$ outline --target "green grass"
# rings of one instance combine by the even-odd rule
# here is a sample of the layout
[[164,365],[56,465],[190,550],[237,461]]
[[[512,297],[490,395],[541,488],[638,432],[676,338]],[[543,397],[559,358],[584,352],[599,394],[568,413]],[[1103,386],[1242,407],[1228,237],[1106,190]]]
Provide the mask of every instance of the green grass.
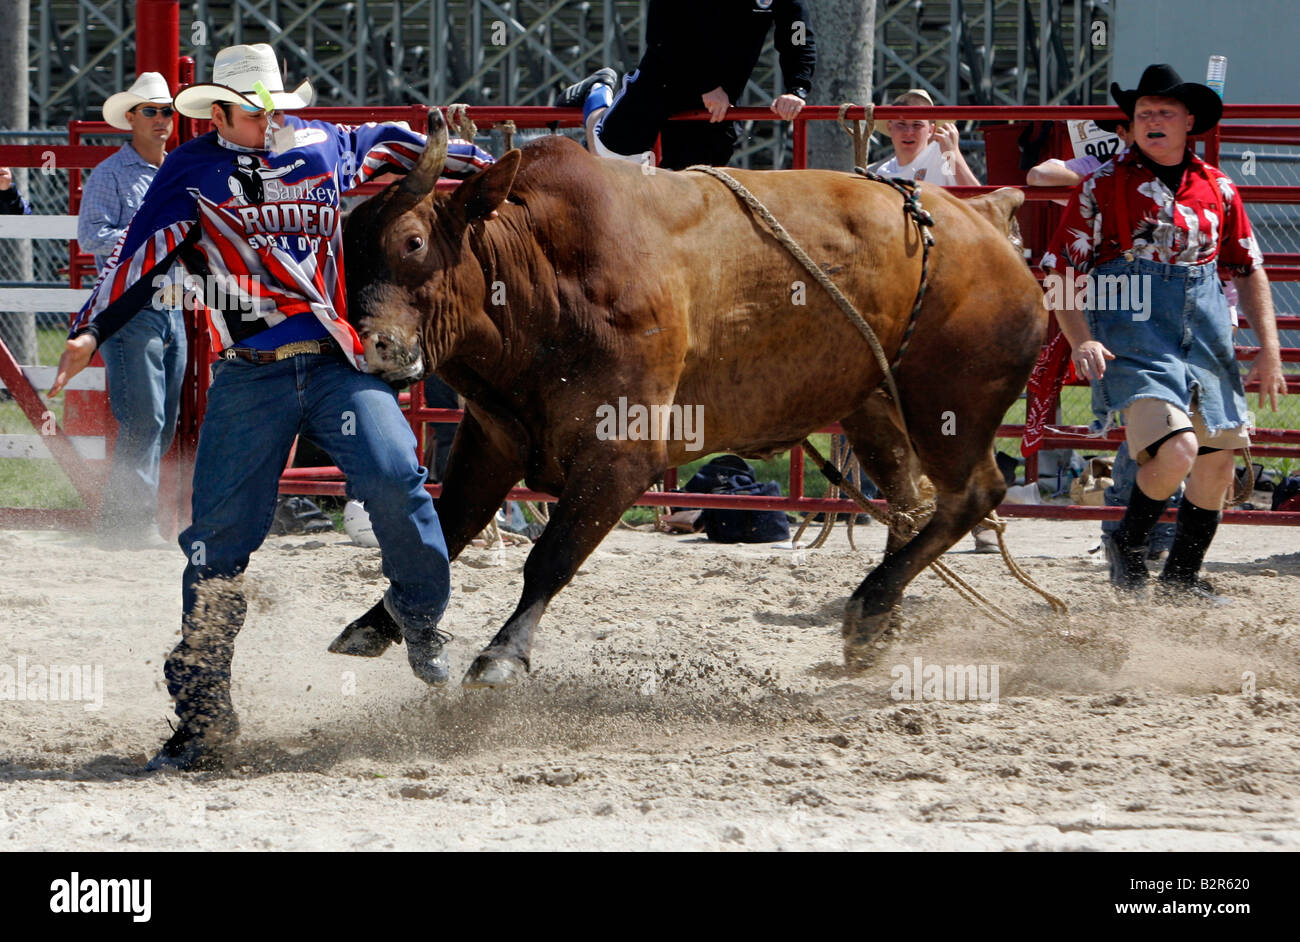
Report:
[[[0,403],[0,434],[36,434],[35,430],[17,403],[13,401]],[[57,422],[62,425],[64,413],[64,400],[61,395],[58,399],[47,400],[47,405],[54,415]]]
[[[0,507],[42,508],[53,509],[82,507],[82,501],[54,459],[0,458]],[[16,402],[0,402],[0,434],[33,435],[37,433]],[[58,422],[62,424],[64,405],[61,397],[49,403]]]
[[54,459],[34,459],[0,458],[0,507],[42,508],[47,509],[79,508],[84,505],[74,489]]

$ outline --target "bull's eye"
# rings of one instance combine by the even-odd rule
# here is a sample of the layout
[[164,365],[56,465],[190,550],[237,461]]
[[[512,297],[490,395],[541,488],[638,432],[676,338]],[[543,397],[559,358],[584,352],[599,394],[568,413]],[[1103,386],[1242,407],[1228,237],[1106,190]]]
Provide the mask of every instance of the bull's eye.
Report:
[[419,251],[423,248],[425,243],[423,237],[416,235],[412,235],[405,240],[403,256],[409,256]]

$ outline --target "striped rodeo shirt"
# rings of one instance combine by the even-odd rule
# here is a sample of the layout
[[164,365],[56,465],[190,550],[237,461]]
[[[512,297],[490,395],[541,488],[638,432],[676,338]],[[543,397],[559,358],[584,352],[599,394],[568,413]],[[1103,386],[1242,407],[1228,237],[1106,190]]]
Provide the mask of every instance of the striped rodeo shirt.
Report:
[[[346,318],[346,293],[342,264],[340,194],[386,171],[409,171],[425,147],[425,137],[397,124],[368,124],[352,127],[285,116],[284,127],[292,132],[292,144],[281,152],[240,147],[211,132],[186,143],[168,155],[126,231],[103,268],[87,302],[75,317],[69,336],[92,333],[100,344],[167,286],[167,271],[150,272],[188,237],[222,291],[226,304],[210,308],[211,286],[201,298],[190,293],[185,301],[204,309],[214,352],[236,345],[267,347],[267,337],[282,342],[331,336],[359,369],[364,363],[361,342]],[[491,164],[494,158],[471,143],[451,140],[444,174],[465,177]],[[178,303],[176,293],[159,306]]]

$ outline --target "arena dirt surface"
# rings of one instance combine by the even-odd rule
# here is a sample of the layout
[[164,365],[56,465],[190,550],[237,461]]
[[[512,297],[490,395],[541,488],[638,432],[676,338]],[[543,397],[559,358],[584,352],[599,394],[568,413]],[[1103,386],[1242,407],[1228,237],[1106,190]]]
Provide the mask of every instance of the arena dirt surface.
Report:
[[[372,604],[382,589],[378,551],[354,546],[342,535],[270,538],[247,573],[251,609],[235,660],[235,697],[245,731],[225,772],[149,776],[140,767],[170,732],[160,662],[178,637],[179,551],[103,552],[82,535],[0,532],[0,665],[103,665],[104,701],[96,712],[78,702],[0,701],[0,849],[690,849],[1276,850],[1300,848],[1300,547],[1295,529],[1224,527],[1212,550],[1207,572],[1237,604],[1221,610],[1121,603],[1107,589],[1094,523],[1014,521],[1008,530],[1012,548],[1033,576],[1072,604],[1070,620],[1052,620],[1045,605],[1006,574],[999,557],[971,553],[968,539],[945,558],[955,569],[1036,627],[996,628],[928,573],[912,584],[905,601],[905,626],[882,645],[875,668],[854,676],[840,668],[839,619],[844,601],[884,545],[879,525],[858,529],[860,552],[849,553],[841,526],[828,550],[811,551],[800,565],[787,547],[719,547],[700,538],[617,531],[600,547],[544,618],[528,684],[514,691],[431,692],[409,673],[402,648],[374,661],[330,655],[324,649],[343,624]],[[452,655],[461,672],[516,604],[525,548],[471,549],[453,566]],[[998,666],[998,703],[893,701],[891,667],[922,664]]]

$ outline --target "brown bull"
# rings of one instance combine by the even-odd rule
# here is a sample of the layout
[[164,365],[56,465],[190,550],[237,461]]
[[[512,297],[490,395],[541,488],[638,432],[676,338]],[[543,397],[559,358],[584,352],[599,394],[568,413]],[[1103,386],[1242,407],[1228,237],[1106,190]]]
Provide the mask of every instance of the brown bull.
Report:
[[[446,196],[433,193],[447,146],[442,116],[432,111],[429,150],[409,176],[353,211],[345,233],[349,308],[373,370],[396,382],[436,372],[468,400],[437,507],[452,559],[485,527],[517,481],[560,499],[525,565],[523,593],[516,610],[464,677],[469,686],[510,684],[529,668],[533,632],[550,601],[641,493],[672,467],[714,451],[762,457],[790,449],[818,428],[839,420],[864,467],[895,510],[920,508],[919,474],[935,487],[934,511],[918,533],[891,532],[884,558],[851,595],[842,624],[847,662],[865,659],[910,581],[999,503],[1006,489],[992,453],[995,430],[1027,379],[1047,323],[1039,287],[1006,232],[1022,194],[1011,189],[966,202],[927,186],[922,201],[935,220],[927,294],[896,376],[907,433],[903,432],[869,345],[827,295],[725,185],[701,172],[645,172],[634,164],[594,157],[568,139],[551,136],[514,151]],[[852,300],[892,359],[904,336],[920,279],[922,241],[894,188],[850,174],[826,171],[736,172],[731,173],[760,200]],[[703,407],[703,440],[607,440],[597,419],[622,397],[632,404]],[[334,649],[379,654],[397,633],[379,604],[345,631]]]

